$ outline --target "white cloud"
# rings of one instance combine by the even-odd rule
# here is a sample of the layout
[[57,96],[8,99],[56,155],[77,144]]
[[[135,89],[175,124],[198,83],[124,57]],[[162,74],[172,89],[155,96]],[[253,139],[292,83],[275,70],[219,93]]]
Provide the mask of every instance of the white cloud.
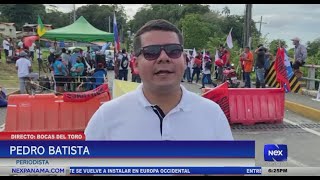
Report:
[[[320,18],[318,18],[320,15],[320,4],[253,4],[252,12],[253,20],[257,22],[260,21],[260,17],[263,16],[263,22],[266,22],[268,24],[262,24],[261,32],[264,35],[268,34],[267,37],[269,41],[280,38],[286,40],[290,48],[292,47],[291,38],[297,36],[301,38],[304,44],[308,41],[312,41],[315,39],[320,37]],[[225,6],[229,7],[231,14],[242,15],[244,14],[245,4],[210,4],[210,8],[213,10],[217,10],[221,11]],[[122,4],[124,7],[129,18],[131,19],[134,15],[144,4]],[[70,12],[73,8],[73,4],[55,4],[62,12]],[[86,4],[77,4],[76,7],[79,7]],[[259,24],[256,24],[257,28],[259,28]]]

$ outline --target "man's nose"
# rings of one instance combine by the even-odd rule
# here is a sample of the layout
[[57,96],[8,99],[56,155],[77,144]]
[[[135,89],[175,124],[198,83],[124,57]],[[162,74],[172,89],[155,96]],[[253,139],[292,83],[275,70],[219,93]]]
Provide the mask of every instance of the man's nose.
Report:
[[165,63],[169,63],[171,60],[168,56],[164,50],[165,49],[162,49],[160,55],[157,60],[157,63],[163,63],[164,62]]

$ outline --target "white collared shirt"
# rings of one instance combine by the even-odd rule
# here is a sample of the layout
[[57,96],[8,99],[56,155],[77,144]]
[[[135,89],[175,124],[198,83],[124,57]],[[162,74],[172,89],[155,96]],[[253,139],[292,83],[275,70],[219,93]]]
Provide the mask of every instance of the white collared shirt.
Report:
[[219,106],[211,100],[206,99],[187,90],[181,85],[182,97],[180,103],[164,117],[162,127],[162,136],[160,132],[160,120],[156,113],[153,110],[150,103],[145,97],[142,90],[143,83],[135,90],[103,104],[94,114],[88,124],[85,130],[86,140],[234,140],[230,128],[230,127],[225,115]]

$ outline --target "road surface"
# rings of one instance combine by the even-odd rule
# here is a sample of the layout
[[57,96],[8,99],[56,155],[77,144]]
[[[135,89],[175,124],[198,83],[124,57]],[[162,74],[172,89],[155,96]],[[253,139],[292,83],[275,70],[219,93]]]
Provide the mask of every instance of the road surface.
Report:
[[[320,148],[320,124],[300,116],[286,109],[284,123],[282,124],[259,124],[251,126],[234,125],[232,128],[233,135],[236,140],[255,140],[256,146],[256,166],[279,166],[284,165],[292,167],[320,167],[320,158],[319,154]],[[264,161],[263,150],[265,144],[288,144],[288,161],[281,164],[272,163],[271,164]],[[200,86],[195,84],[183,83],[184,86],[189,90],[198,94],[200,94]],[[0,108],[0,130],[3,123],[4,123],[6,112],[4,108]],[[112,90],[113,71],[108,71],[109,84]]]

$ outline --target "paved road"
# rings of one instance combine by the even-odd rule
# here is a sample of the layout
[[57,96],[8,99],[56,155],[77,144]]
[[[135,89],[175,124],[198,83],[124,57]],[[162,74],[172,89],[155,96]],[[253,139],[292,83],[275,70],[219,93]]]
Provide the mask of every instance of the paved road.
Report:
[[[285,115],[284,124],[260,124],[252,126],[246,126],[236,125],[232,126],[232,130],[235,140],[255,140],[256,144],[256,165],[261,166],[279,166],[279,164],[268,164],[264,161],[263,156],[263,150],[264,144],[288,144],[288,161],[283,165],[287,165],[292,167],[307,166],[316,167],[320,167],[320,158],[319,154],[320,148],[320,124],[305,118],[294,113],[290,111],[286,110]],[[196,93],[200,95],[200,86],[195,84],[183,83],[183,84],[187,89]],[[6,114],[5,109],[0,109],[0,126],[4,123],[5,115]],[[109,84],[112,90],[113,71],[109,71],[108,74],[109,80]]]

